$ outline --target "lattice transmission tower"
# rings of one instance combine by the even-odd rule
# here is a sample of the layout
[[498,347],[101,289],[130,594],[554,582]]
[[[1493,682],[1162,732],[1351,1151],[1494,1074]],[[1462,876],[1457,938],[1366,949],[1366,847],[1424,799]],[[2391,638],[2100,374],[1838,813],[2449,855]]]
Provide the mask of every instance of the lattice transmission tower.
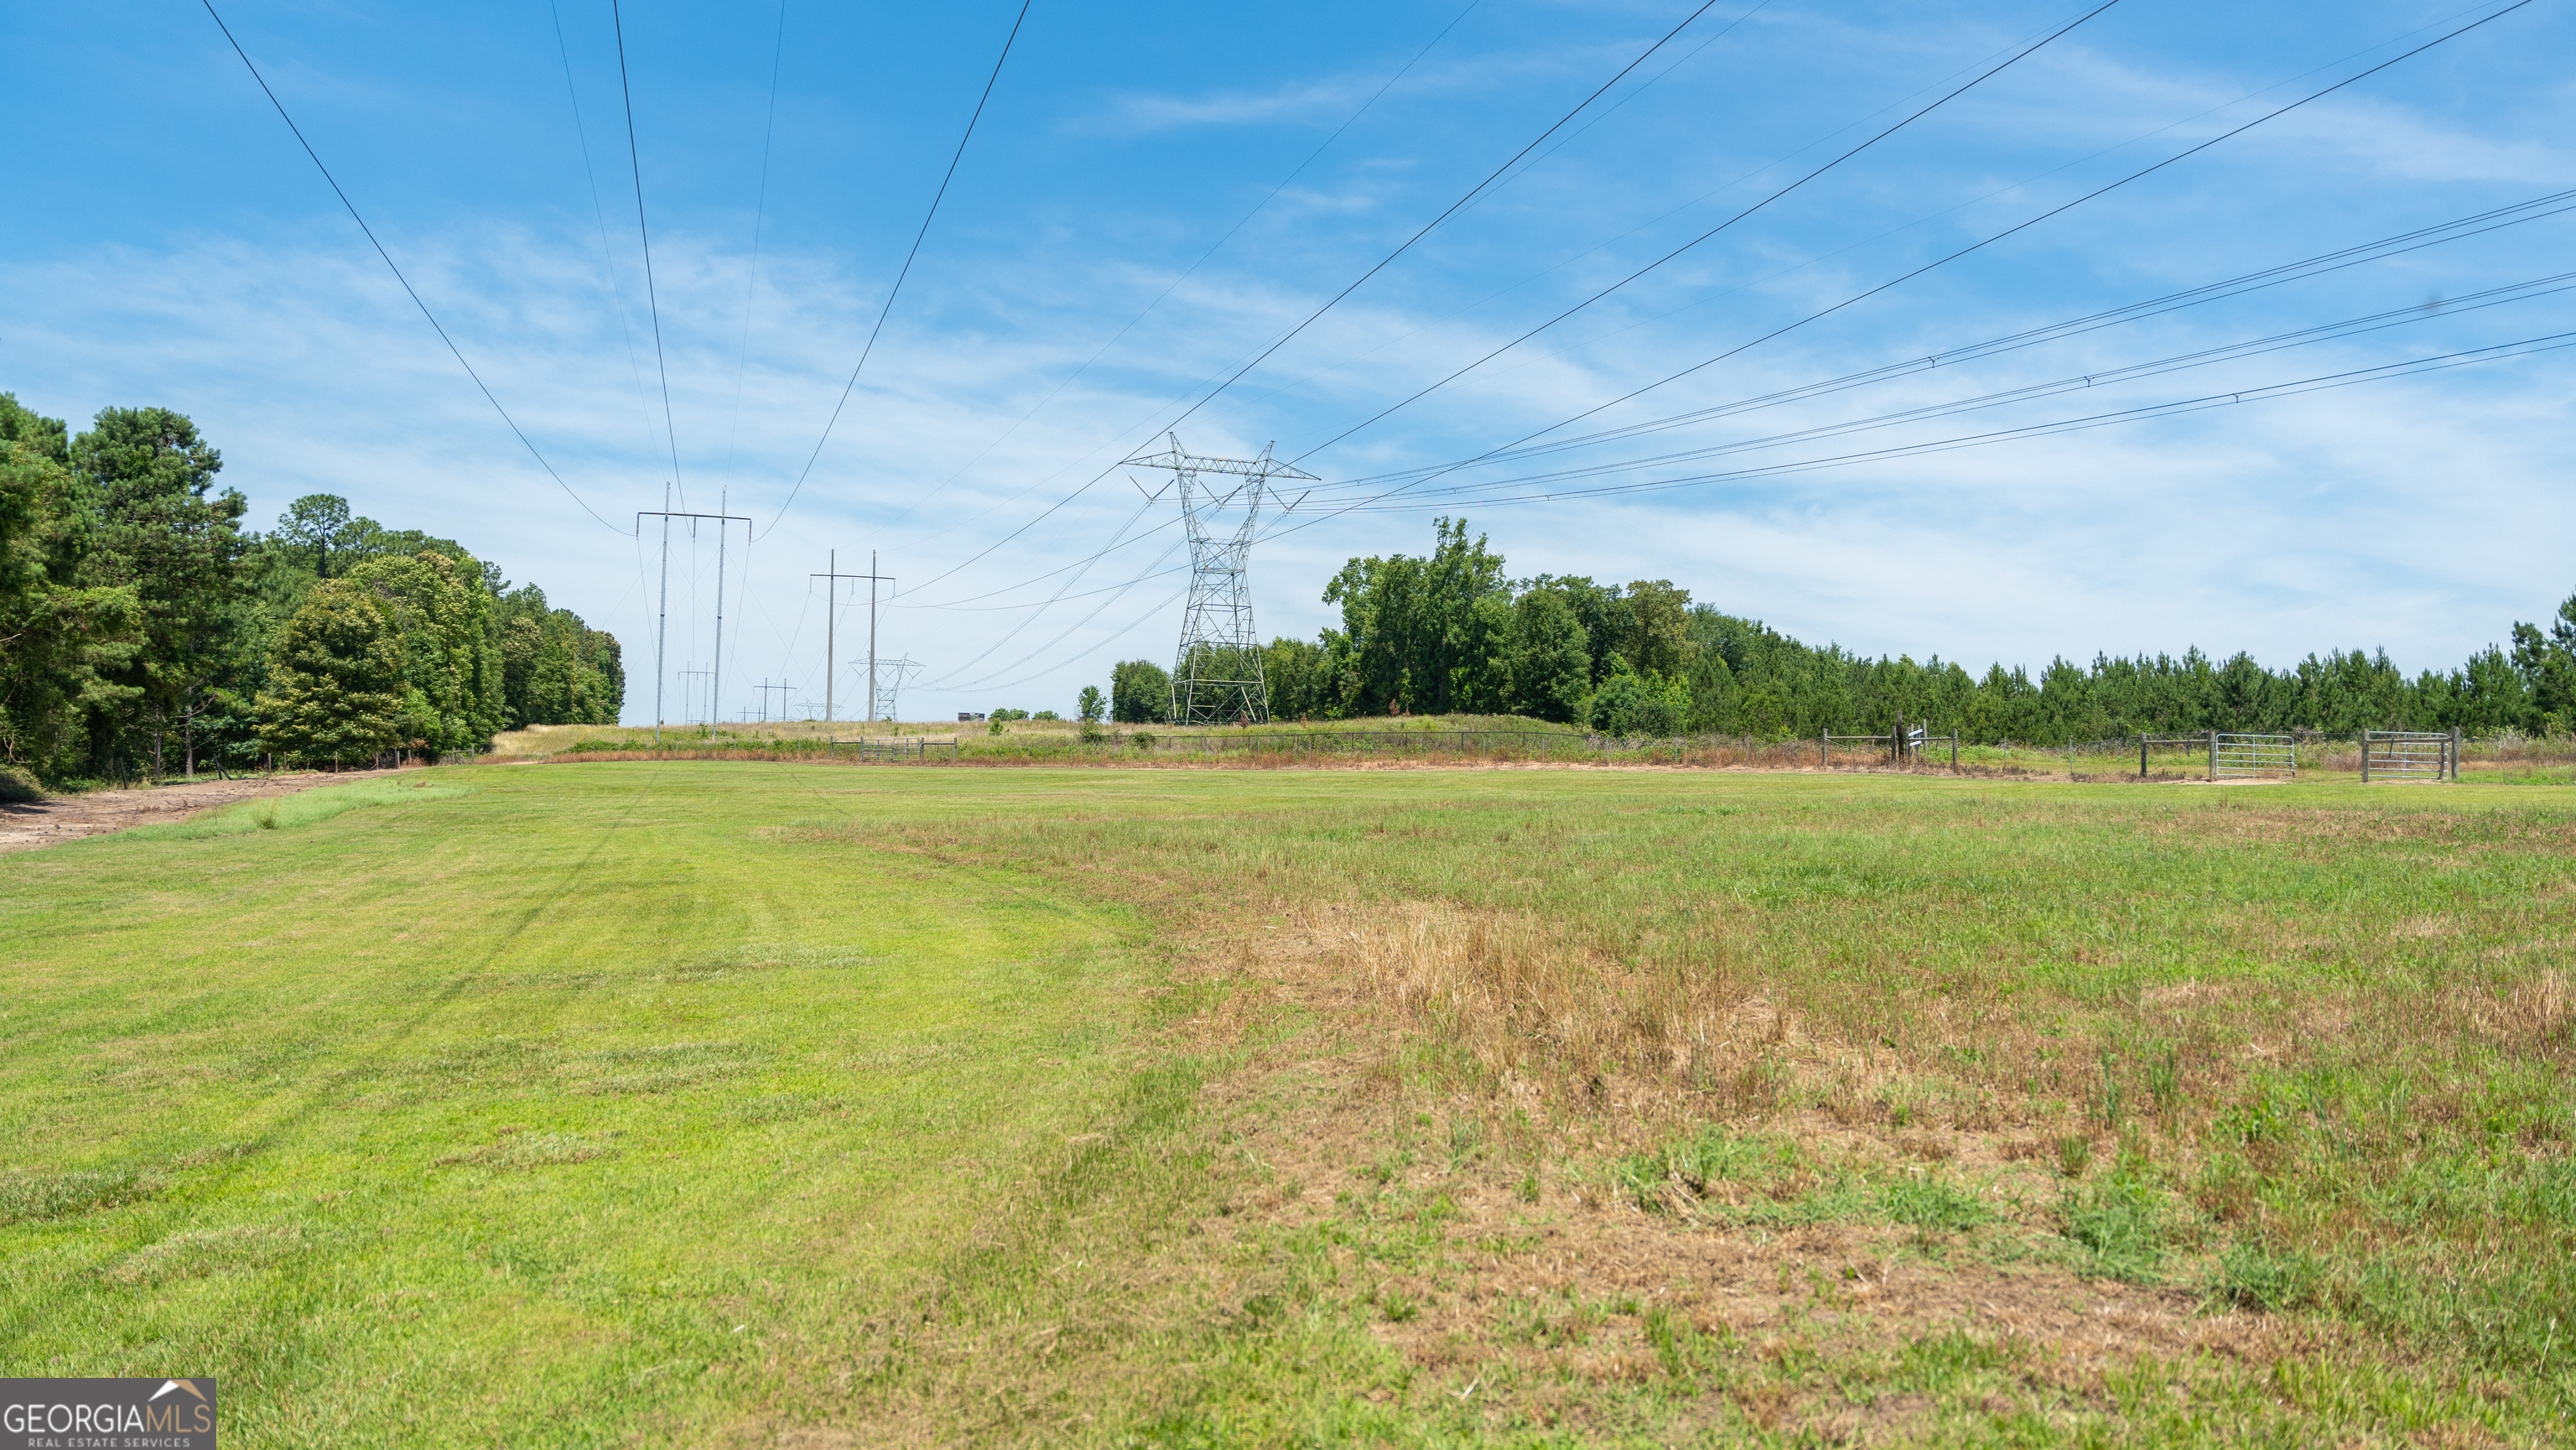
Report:
[[[1271,480],[1318,481],[1315,476],[1272,458],[1270,444],[1255,461],[1188,455],[1172,433],[1169,452],[1132,457],[1125,465],[1168,469],[1175,474],[1192,556],[1192,575],[1172,680],[1172,721],[1183,725],[1267,721],[1267,696],[1249,591],[1248,553]],[[1201,474],[1224,475],[1243,479],[1220,496]],[[1237,508],[1241,516],[1229,535],[1223,529]]]

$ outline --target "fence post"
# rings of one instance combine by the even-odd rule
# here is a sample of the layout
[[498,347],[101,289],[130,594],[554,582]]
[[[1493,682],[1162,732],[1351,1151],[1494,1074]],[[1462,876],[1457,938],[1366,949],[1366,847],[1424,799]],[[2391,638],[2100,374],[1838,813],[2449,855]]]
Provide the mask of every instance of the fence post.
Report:
[[2360,734],[2361,748],[2361,759],[2360,778],[2362,783],[2368,783],[2370,778],[2370,768],[2369,749],[2372,732],[2365,728]]
[[2208,732],[2208,780],[2215,782],[2218,759],[2218,733],[2213,729]]
[[1903,749],[1905,726],[1905,718],[1901,710],[1896,713],[1894,729],[1890,737],[1890,760],[1892,765],[1901,768],[1903,763]]
[[2140,766],[2139,777],[2142,781],[2148,779],[2148,748],[2147,737],[2142,733],[2139,738],[2140,752]]
[[1820,768],[1829,768],[1829,731],[1820,731]]
[[1951,735],[1951,753],[1950,766],[1954,774],[1958,771],[1959,743],[1959,733],[1955,725]]
[[2456,724],[2450,729],[2449,750],[2449,780],[2455,784],[2459,779],[2459,771],[2462,736],[2461,727]]

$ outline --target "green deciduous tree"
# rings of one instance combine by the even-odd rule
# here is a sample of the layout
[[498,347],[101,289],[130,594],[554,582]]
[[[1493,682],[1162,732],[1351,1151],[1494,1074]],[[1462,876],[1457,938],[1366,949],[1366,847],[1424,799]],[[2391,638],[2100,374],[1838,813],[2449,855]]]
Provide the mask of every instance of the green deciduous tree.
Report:
[[1435,526],[1435,545],[1430,557],[1352,558],[1328,585],[1322,600],[1342,606],[1343,628],[1325,633],[1324,646],[1334,657],[1338,714],[1482,712],[1502,709],[1505,678],[1503,656],[1510,627],[1511,589],[1503,574],[1503,559],[1489,550],[1483,537],[1468,540],[1465,520],[1439,519]]
[[403,642],[373,588],[355,579],[319,583],[276,637],[269,666],[270,689],[258,698],[262,742],[281,757],[311,764],[361,763],[401,744],[407,688]]
[[1687,682],[1677,677],[1640,674],[1628,669],[1623,656],[1613,674],[1591,695],[1589,722],[1594,730],[1620,738],[1666,738],[1680,735],[1687,725],[1692,705]]
[[1111,694],[1111,717],[1119,723],[1160,723],[1168,717],[1171,706],[1171,683],[1169,673],[1152,662],[1140,659],[1123,662],[1113,668]]
[[491,736],[508,725],[494,598],[483,576],[439,551],[425,549],[409,557],[376,557],[356,566],[347,578],[371,592],[400,639],[404,668],[404,745],[440,753],[478,752],[489,748]]
[[1514,603],[1505,654],[1504,689],[1509,709],[1519,714],[1553,722],[1574,722],[1584,718],[1592,685],[1592,658],[1588,639],[1563,590],[1536,588],[1524,592]]
[[1078,703],[1078,719],[1086,726],[1096,725],[1101,722],[1108,707],[1106,699],[1096,685],[1085,685],[1081,690]]

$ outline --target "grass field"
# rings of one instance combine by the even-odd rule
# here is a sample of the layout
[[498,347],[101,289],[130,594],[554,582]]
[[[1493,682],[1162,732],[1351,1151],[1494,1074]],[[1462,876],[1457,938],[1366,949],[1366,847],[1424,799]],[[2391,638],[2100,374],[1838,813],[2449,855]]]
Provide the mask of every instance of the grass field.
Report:
[[252,812],[0,858],[0,947],[13,983],[0,1079],[0,1359],[20,1374],[214,1373],[243,1444],[1999,1444],[2548,1444],[2576,1434],[2576,980],[2576,800],[2549,788],[2076,786],[1896,776],[1628,771],[972,771],[637,761],[444,769]]

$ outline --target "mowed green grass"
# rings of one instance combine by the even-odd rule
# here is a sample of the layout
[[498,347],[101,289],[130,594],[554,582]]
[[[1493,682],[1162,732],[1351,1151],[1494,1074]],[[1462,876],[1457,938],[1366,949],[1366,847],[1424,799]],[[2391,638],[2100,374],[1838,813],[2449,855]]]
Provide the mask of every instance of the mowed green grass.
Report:
[[0,1025],[0,1361],[21,1375],[212,1374],[222,1381],[227,1435],[244,1444],[611,1444],[638,1433],[685,1441],[740,1414],[814,1411],[829,1387],[783,1391],[769,1372],[783,1339],[879,1314],[968,1243],[992,1209],[1067,1157],[1065,1138],[1114,1126],[1135,1085],[1123,1049],[1148,972],[1135,919],[983,872],[763,835],[763,827],[846,818],[852,774],[614,765],[424,772],[418,796],[309,821],[330,791],[295,798],[281,827],[179,840],[108,838],[0,859]]
[[[29,1374],[216,1373],[245,1443],[767,1443],[786,1426],[887,1422],[913,1396],[941,1402],[949,1431],[999,1439],[1517,1443],[1568,1431],[1517,1420],[1509,1377],[1422,1374],[1374,1341],[1372,1289],[1315,1276],[1267,1318],[1211,1312],[1227,1292],[1129,1289],[1246,1170],[1192,1119],[1200,1063],[1170,1057],[1155,1031],[1175,1007],[1157,927],[1258,926],[1318,902],[1366,912],[1421,903],[1535,920],[1572,962],[1623,962],[1765,995],[1809,1024],[1763,1072],[1767,1100],[1680,1079],[1740,1126],[1822,1112],[1878,1128],[2095,1135],[2102,1164],[2066,1187],[2076,1208],[2116,1191],[2154,1208],[2157,1264],[2121,1272],[2217,1303],[2264,1296],[2224,1275],[2295,1279],[2277,1306],[2377,1336],[2439,1396],[2463,1374],[2501,1375],[2515,1423],[2564,1423],[2576,1354],[2555,1304],[2576,1293],[2568,1027],[2544,989],[2576,940],[2576,801],[2546,788],[2077,786],[1873,777],[1570,771],[1039,771],[606,762],[423,772],[470,793],[281,814],[279,827],[180,839],[109,838],[0,859],[0,958],[11,970],[0,1086],[0,1360]],[[1732,1426],[1671,1370],[1649,1384],[1521,1387],[1653,1441],[1667,1424]],[[1955,1438],[2039,1443],[2111,1433],[2080,1403],[1986,1409],[1986,1385],[1962,1391]],[[1478,1114],[1474,1041],[1421,1025],[1409,1085]],[[1861,1359],[1812,1363],[1780,1393],[1849,1407],[1884,1392]],[[2276,1431],[2362,1434],[2375,1410],[2291,1410],[2252,1390]],[[1609,1155],[1548,1161],[1549,1179],[1617,1183],[1622,1125],[1580,1125]],[[1253,1226],[1227,1261],[1252,1274],[1295,1245]],[[2063,1235],[2010,1251],[2083,1261],[2072,1209]],[[1748,1348],[1730,1385],[1788,1373]],[[1371,1243],[1363,1203],[1336,1242]]]

